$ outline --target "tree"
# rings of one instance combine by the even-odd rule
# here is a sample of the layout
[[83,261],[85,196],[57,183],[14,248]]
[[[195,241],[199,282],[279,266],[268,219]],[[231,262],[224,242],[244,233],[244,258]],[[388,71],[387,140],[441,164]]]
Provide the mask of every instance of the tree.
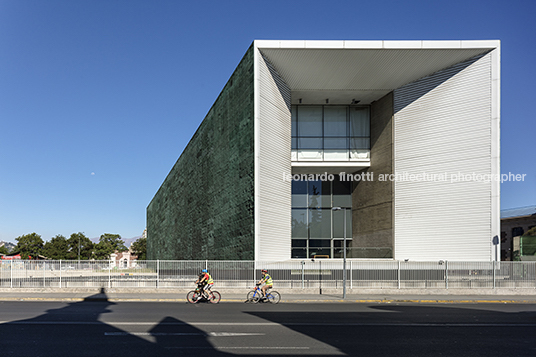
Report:
[[68,252],[69,248],[67,240],[63,235],[57,235],[49,241],[45,243],[43,251],[43,255],[50,259],[59,260],[68,259]]
[[44,242],[39,234],[33,233],[17,237],[16,240],[18,245],[15,247],[15,251],[20,253],[21,259],[29,259],[29,257],[35,258],[42,253]]
[[132,243],[131,248],[134,254],[138,256],[138,260],[146,260],[147,258],[147,238],[145,238],[141,237]]
[[125,251],[129,249],[124,245],[124,241],[121,238],[121,236],[117,234],[112,234],[106,233],[101,235],[99,241],[94,247],[94,255],[95,259],[100,260],[104,260],[109,259],[110,255],[116,251]]
[[93,242],[81,232],[73,233],[67,241],[68,246],[68,250],[67,259],[76,260],[87,260],[91,259],[94,247]]
[[536,227],[533,227],[527,231],[524,235],[525,236],[536,236]]
[[5,255],[5,254],[9,254],[9,252],[7,248],[3,245],[1,246],[0,247],[0,254]]

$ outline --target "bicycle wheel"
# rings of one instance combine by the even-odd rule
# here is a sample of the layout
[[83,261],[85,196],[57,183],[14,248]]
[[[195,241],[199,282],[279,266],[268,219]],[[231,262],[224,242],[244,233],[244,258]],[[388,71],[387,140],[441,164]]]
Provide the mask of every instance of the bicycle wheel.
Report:
[[267,301],[269,301],[271,303],[276,304],[280,302],[281,296],[277,291],[272,291],[268,293],[267,294]]
[[210,292],[209,301],[212,303],[216,304],[220,302],[221,298],[221,294],[217,291],[212,291]]
[[199,294],[195,291],[189,291],[187,295],[187,301],[190,303],[196,303],[199,296]]
[[254,289],[247,294],[247,301],[251,302],[256,303],[259,301],[260,294],[255,294],[255,293]]

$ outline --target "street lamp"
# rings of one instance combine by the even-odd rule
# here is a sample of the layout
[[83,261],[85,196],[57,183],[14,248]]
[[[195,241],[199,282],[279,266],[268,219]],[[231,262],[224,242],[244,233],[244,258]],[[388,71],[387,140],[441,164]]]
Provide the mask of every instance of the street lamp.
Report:
[[333,207],[332,209],[333,211],[337,211],[344,210],[344,228],[343,249],[343,299],[347,298],[346,297],[346,282],[347,278],[346,269],[346,208],[337,207]]

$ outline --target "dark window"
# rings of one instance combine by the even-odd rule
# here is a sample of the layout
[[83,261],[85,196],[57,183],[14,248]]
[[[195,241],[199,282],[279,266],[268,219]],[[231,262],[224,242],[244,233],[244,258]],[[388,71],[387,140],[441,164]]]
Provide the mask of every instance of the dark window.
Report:
[[514,227],[512,230],[512,237],[521,236],[523,235],[524,231],[522,227]]
[[292,239],[292,247],[295,248],[303,248],[307,247],[307,240],[305,239]]
[[307,248],[292,248],[291,255],[292,253],[292,258],[307,258]]
[[369,159],[370,147],[370,107],[342,106],[299,106],[292,106],[292,140],[293,160],[308,160],[343,161],[353,159]]

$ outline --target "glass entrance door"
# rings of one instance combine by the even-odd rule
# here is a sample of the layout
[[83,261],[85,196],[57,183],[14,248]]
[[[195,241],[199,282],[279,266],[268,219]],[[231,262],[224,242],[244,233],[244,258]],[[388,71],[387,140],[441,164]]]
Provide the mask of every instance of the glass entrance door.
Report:
[[328,258],[338,258],[343,256],[342,243],[345,233],[348,247],[352,236],[352,221],[351,206],[352,182],[339,182],[337,174],[335,179],[331,181],[292,181],[292,258],[312,258],[316,256],[322,256]]

